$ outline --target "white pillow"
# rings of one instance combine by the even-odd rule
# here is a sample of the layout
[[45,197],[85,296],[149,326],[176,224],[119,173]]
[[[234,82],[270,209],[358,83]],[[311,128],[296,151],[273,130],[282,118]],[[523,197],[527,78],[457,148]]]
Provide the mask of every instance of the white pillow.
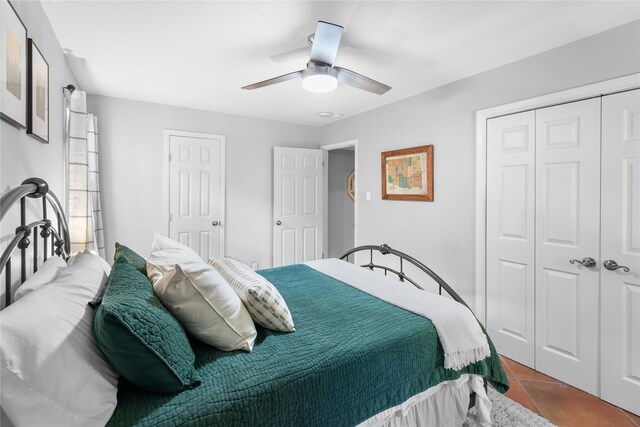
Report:
[[255,326],[249,314],[239,298],[220,274],[207,264],[201,261],[200,263],[182,264],[177,264],[174,269],[162,276],[154,285],[154,289],[160,300],[180,322],[185,329],[195,337],[208,344],[225,351],[240,350],[251,351],[256,337],[256,331]]
[[87,248],[81,252],[79,252],[71,256],[67,261],[67,265],[70,266],[74,264],[80,255],[91,255],[95,257],[95,261],[99,264],[102,270],[108,275],[110,274],[111,267],[109,263],[101,257],[99,256],[93,251]]
[[86,304],[95,297],[101,285],[107,278],[100,257],[86,253],[76,255],[74,263],[61,271],[55,280],[0,312],[0,328],[2,340],[0,348],[0,405],[12,424],[28,426],[46,425],[57,426],[105,426],[116,406],[117,384],[117,374],[112,371],[94,342],[92,331],[93,310]]
[[245,305],[254,321],[268,329],[285,332],[295,331],[292,316],[284,299],[276,288],[272,284],[241,261],[231,258],[211,258],[208,263],[216,269],[227,281]]
[[56,256],[52,256],[46,260],[40,268],[17,289],[14,295],[14,302],[19,300],[19,299],[32,292],[53,281],[61,270],[67,267],[67,263],[60,257]]
[[154,285],[163,275],[174,269],[176,264],[180,264],[187,265],[193,263],[197,264],[203,262],[203,259],[194,251],[190,248],[161,235],[155,232],[150,256],[147,262],[147,275]]

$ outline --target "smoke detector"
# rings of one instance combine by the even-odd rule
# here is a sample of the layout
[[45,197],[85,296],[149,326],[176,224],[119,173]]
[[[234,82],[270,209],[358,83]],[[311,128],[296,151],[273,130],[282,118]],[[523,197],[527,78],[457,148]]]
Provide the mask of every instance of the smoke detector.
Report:
[[321,118],[339,118],[343,117],[343,114],[339,113],[327,112],[321,112],[317,115]]

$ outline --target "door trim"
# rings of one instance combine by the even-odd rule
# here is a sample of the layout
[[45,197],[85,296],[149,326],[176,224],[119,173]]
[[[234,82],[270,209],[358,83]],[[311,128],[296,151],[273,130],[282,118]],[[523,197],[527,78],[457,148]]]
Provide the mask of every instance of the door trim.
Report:
[[503,105],[476,111],[476,213],[475,217],[476,239],[475,256],[476,286],[476,295],[475,314],[482,324],[486,326],[486,207],[487,159],[486,142],[487,120],[496,117],[559,104],[578,101],[584,99],[640,88],[640,73],[635,73],[626,76],[570,89]]
[[220,200],[220,222],[222,225],[220,228],[220,257],[224,256],[225,252],[225,235],[224,231],[226,224],[226,215],[225,202],[226,198],[225,169],[226,161],[225,150],[226,138],[224,135],[169,129],[164,129],[163,155],[162,166],[163,164],[162,193],[162,212],[165,224],[163,232],[168,238],[169,234],[169,216],[170,212],[169,187],[169,183],[170,167],[169,163],[170,147],[170,136],[178,136],[220,141],[220,158],[221,160],[219,173],[220,177],[220,188],[224,191]]
[[323,185],[324,189],[323,200],[323,246],[327,252],[328,250],[328,159],[329,151],[343,148],[354,147],[354,162],[355,184],[354,215],[354,247],[359,246],[358,233],[358,202],[359,198],[358,159],[358,139],[352,139],[339,142],[322,145],[319,148],[323,150],[323,161],[326,166],[323,169]]

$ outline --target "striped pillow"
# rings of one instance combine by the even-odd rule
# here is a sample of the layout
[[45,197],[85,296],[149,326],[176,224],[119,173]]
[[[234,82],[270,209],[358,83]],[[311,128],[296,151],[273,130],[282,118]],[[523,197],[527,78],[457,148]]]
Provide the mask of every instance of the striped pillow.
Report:
[[247,264],[232,258],[212,258],[207,262],[224,277],[234,290],[246,307],[254,321],[268,329],[285,332],[294,331],[294,325],[291,314],[284,299],[275,287],[267,280],[255,272]]

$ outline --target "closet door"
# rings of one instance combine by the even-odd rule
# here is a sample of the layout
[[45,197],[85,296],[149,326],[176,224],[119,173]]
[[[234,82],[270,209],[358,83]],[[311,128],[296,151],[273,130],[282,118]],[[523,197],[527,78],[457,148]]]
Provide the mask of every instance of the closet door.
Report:
[[535,113],[531,111],[488,120],[487,129],[487,261],[486,269],[487,297],[487,328],[499,353],[534,368],[534,213],[535,148],[534,133]]
[[[607,265],[611,270],[603,267],[601,271],[601,320],[602,342],[601,357],[602,399],[640,415],[640,89],[603,97],[602,120],[602,261],[609,260]],[[628,271],[611,265],[612,260],[618,265],[628,267]]]
[[[598,394],[599,308],[599,287],[600,167],[600,98],[536,110],[536,337],[536,370],[568,383],[593,394]],[[595,259],[596,266],[584,266],[575,260],[581,261],[588,257]]]

